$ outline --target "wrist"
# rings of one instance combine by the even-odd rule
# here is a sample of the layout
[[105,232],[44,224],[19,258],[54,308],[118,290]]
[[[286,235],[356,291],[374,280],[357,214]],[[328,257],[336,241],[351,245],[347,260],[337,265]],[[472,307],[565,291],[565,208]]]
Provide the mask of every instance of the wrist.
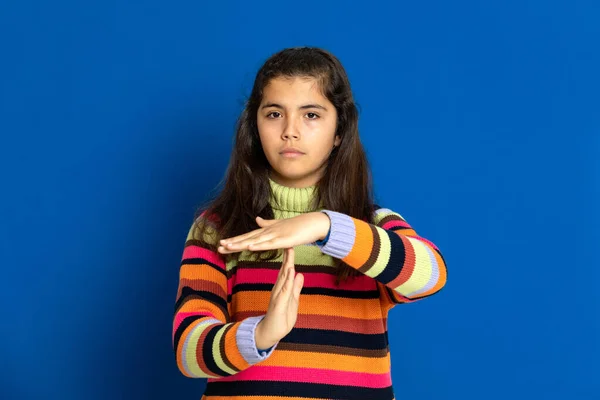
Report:
[[330,232],[331,226],[331,222],[330,218],[326,213],[319,211],[317,213],[322,222],[321,226],[322,226],[319,236],[317,240],[322,241],[326,239]]
[[256,348],[259,349],[263,350],[268,349],[274,346],[277,342],[278,341],[274,341],[267,339],[269,338],[265,338],[264,332],[262,331],[263,323],[264,319],[257,324],[255,331],[255,340]]

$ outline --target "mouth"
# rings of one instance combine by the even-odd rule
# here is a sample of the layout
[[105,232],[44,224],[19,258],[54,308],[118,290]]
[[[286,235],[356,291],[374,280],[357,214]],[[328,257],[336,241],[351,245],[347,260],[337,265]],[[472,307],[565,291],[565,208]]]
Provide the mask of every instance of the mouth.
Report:
[[282,152],[280,153],[283,157],[292,158],[298,157],[304,155],[304,153],[296,152]]

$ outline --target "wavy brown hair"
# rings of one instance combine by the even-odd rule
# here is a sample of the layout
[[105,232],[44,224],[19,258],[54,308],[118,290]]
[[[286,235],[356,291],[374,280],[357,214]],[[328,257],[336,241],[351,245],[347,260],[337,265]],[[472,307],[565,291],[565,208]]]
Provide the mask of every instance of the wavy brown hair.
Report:
[[[310,77],[316,79],[322,94],[335,106],[337,113],[336,135],[340,136],[341,142],[330,154],[324,174],[317,184],[313,205],[321,204],[324,209],[336,211],[372,223],[375,208],[373,196],[372,177],[367,158],[359,137],[357,109],[346,72],[338,59],[326,50],[312,47],[297,47],[282,50],[269,57],[257,73],[251,93],[237,122],[233,148],[226,174],[220,184],[222,188],[218,195],[199,208],[195,216],[195,234],[205,246],[217,252],[218,240],[243,234],[260,228],[254,217],[259,216],[265,219],[274,219],[274,214],[269,202],[271,191],[269,180],[270,165],[263,151],[257,128],[257,114],[264,88],[274,78]],[[359,272],[339,259],[334,257],[337,284],[351,276],[359,276]],[[272,260],[281,255],[281,249],[254,252],[259,260]],[[217,239],[206,240],[207,221]],[[238,259],[241,252],[223,255],[227,261]]]

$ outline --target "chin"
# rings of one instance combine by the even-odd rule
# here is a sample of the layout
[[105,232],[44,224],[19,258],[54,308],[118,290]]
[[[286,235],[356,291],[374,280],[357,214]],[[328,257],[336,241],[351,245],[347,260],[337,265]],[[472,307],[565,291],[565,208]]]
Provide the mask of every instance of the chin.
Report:
[[291,171],[288,169],[279,169],[274,171],[275,173],[281,180],[289,182],[293,182],[310,181],[314,180],[315,171],[297,171],[299,170]]

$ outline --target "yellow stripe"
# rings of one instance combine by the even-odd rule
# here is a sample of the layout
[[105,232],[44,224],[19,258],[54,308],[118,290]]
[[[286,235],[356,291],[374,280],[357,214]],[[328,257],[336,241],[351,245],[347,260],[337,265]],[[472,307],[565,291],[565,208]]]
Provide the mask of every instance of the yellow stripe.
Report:
[[391,255],[391,242],[388,233],[384,229],[379,227],[375,227],[375,229],[380,241],[380,246],[379,253],[375,262],[373,266],[367,271],[366,275],[370,277],[375,278],[383,272],[386,267],[389,263]]
[[196,353],[198,341],[201,335],[206,328],[214,324],[213,320],[206,321],[201,321],[193,330],[188,336],[189,339],[188,342],[187,350],[185,354],[185,365],[192,375],[199,377],[213,377],[215,378],[219,376],[207,375],[200,367],[196,361]]
[[[436,282],[431,286],[426,290],[429,291],[436,286],[439,281],[440,277],[440,274],[439,267],[435,258],[435,254],[434,256],[433,251],[430,247],[426,246],[425,245],[431,264],[431,275],[427,282],[429,283],[429,281],[434,274],[434,271],[438,270],[438,277]],[[414,296],[419,296],[426,292],[424,287],[415,292],[411,293],[411,297]]]
[[405,296],[417,290],[421,289],[426,285],[430,278],[432,273],[432,267],[430,257],[428,253],[427,248],[424,243],[417,239],[411,237],[405,236],[409,241],[413,247],[415,252],[415,264],[414,269],[409,279],[394,290]]
[[228,323],[223,326],[217,333],[214,340],[213,344],[212,353],[213,351],[214,360],[218,367],[224,371],[232,375],[238,372],[228,367],[224,361],[220,349],[220,345],[222,340],[221,338],[225,331],[232,323]]

